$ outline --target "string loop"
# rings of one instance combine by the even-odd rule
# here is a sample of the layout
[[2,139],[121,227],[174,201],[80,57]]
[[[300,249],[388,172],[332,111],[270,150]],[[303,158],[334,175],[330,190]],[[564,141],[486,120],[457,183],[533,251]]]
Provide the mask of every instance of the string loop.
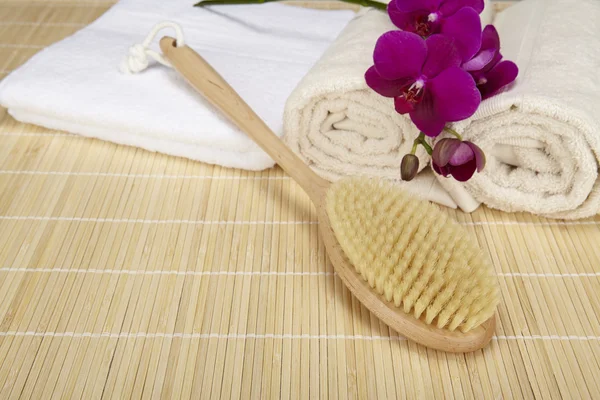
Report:
[[144,70],[149,66],[150,58],[151,58],[163,65],[171,68],[171,64],[159,53],[149,48],[150,45],[157,35],[159,31],[165,28],[174,28],[176,35],[176,46],[180,47],[184,45],[184,40],[182,28],[176,22],[164,21],[154,26],[142,43],[129,47],[127,56],[122,61],[120,65],[121,72],[131,74],[140,72]]

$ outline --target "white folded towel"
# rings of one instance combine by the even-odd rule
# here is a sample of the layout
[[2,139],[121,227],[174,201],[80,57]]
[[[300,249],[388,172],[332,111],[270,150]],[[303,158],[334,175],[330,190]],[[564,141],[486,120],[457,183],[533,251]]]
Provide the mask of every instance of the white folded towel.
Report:
[[212,7],[208,9],[193,8],[193,0],[122,0],[92,24],[68,38],[41,51],[0,83],[0,103],[18,120],[74,133],[225,166],[256,170],[272,167],[273,161],[247,137],[211,107],[174,71],[157,64],[136,75],[122,74],[118,67],[131,46],[142,41],[156,23],[170,19],[183,27],[186,43],[203,55],[225,78],[276,133],[282,134],[282,117],[285,101],[296,85],[354,15],[353,11],[333,11],[306,9],[277,4]]
[[[330,180],[336,180],[344,176],[365,175],[399,179],[401,158],[410,151],[418,131],[408,118],[395,112],[392,99],[382,97],[366,86],[364,73],[373,63],[372,55],[376,41],[385,32],[396,29],[385,12],[369,9],[360,11],[354,20],[350,22],[326,53],[302,80],[286,103],[284,118],[285,139],[288,145],[320,175]],[[426,170],[427,175],[404,185],[424,198],[452,207],[457,206],[449,195],[438,185],[433,184]],[[486,2],[486,8],[482,16],[482,24],[490,23],[493,16],[493,6]],[[422,170],[430,159],[420,146],[417,153]]]
[[460,207],[465,201],[471,203],[464,208],[470,209],[474,199],[491,207],[506,211],[525,211],[550,217],[572,219],[592,216],[600,212],[600,181],[598,171],[600,155],[600,2],[596,0],[525,0],[498,14],[495,23],[501,39],[501,51],[505,58],[516,62],[520,70],[519,76],[511,89],[482,103],[477,113],[469,120],[456,124],[455,128],[467,139],[476,143],[486,151],[488,163],[485,170],[463,185],[450,178],[439,177],[440,182],[449,189]]

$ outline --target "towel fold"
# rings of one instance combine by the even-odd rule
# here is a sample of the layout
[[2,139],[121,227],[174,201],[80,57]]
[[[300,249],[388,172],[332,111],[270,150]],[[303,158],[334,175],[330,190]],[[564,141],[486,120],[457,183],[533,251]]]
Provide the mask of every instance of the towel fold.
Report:
[[600,158],[600,46],[600,3],[596,0],[526,0],[510,7],[497,15],[495,25],[499,32],[504,57],[516,62],[520,70],[518,79],[509,90],[484,102],[472,119],[455,124],[455,129],[462,133],[465,139],[475,142],[486,152],[488,161],[486,169],[463,185],[450,178],[438,178],[451,194],[461,208],[472,209],[474,200],[504,211],[524,211],[549,217],[571,219],[593,216],[600,211],[600,181],[598,171],[598,162]]
[[[377,39],[385,32],[396,29],[385,12],[370,9],[362,11],[350,22],[331,46],[295,89],[286,103],[284,118],[285,142],[321,176],[330,180],[336,180],[344,176],[365,175],[399,180],[399,167],[403,156],[410,152],[418,130],[407,117],[396,113],[392,100],[378,95],[365,84],[364,73],[373,63],[372,54]],[[428,176],[402,184],[422,197],[449,206],[457,206],[439,185],[432,185]],[[482,24],[490,23],[493,16],[493,7],[486,3],[486,9],[482,16]],[[420,146],[417,152],[422,170],[430,159]]]
[[272,159],[190,88],[176,72],[160,65],[155,65],[136,75],[122,74],[118,68],[129,47],[142,41],[156,23],[166,20],[177,22],[183,27],[186,43],[203,55],[224,77],[277,134],[282,135],[282,117],[285,101],[296,85],[354,15],[352,11],[332,11],[297,8],[279,4],[224,6],[199,9],[187,0],[122,0],[92,24],[68,38],[41,51],[0,83],[0,103],[18,120],[78,134],[229,167],[259,170],[274,166]]

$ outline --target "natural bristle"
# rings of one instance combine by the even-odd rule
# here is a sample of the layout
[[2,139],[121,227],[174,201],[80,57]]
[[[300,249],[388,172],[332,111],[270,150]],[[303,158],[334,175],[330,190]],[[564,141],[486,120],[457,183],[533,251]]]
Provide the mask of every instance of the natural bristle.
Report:
[[415,198],[388,181],[363,178],[348,178],[332,184],[327,195],[327,212],[335,235],[348,258],[365,281],[389,302],[429,324],[434,323],[439,328],[466,332],[480,325],[493,315],[498,303],[498,288],[492,273],[490,264],[465,230],[432,204]]

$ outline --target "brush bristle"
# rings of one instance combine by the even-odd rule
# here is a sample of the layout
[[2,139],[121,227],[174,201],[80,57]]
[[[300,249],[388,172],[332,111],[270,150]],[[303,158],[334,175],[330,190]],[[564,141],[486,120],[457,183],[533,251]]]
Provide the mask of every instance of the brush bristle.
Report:
[[327,212],[334,232],[342,248],[355,269],[371,287],[388,301],[430,324],[453,331],[457,328],[464,332],[471,330],[487,320],[493,315],[498,303],[498,289],[490,263],[465,230],[434,205],[411,196],[394,184],[383,180],[360,178],[348,178],[332,184],[327,195]]

